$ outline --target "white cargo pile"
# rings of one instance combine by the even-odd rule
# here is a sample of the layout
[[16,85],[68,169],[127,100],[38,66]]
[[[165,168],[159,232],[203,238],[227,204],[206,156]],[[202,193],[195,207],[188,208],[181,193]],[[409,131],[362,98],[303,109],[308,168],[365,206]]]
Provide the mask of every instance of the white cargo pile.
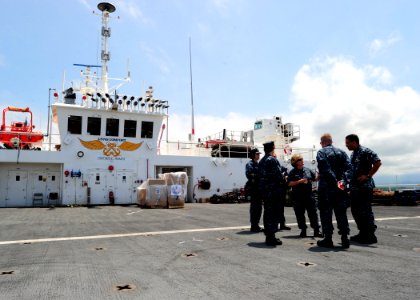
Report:
[[187,194],[188,177],[186,172],[175,172],[169,173],[159,174],[159,179],[149,179],[141,184],[141,185],[137,190],[137,199],[138,203],[141,207],[152,208],[183,208]]

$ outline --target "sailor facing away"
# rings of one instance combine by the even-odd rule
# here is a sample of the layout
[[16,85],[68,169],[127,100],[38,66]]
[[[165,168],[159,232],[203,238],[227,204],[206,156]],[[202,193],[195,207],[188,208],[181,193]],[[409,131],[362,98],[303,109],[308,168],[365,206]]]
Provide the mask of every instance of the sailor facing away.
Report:
[[351,168],[350,161],[346,153],[342,150],[332,145],[332,136],[327,133],[322,135],[320,143],[322,147],[317,154],[318,167],[320,176],[318,188],[318,204],[320,212],[321,222],[322,228],[325,238],[317,242],[317,245],[321,247],[334,248],[332,237],[334,229],[332,222],[332,213],[334,212],[337,222],[338,232],[341,236],[342,248],[349,248],[350,245],[348,237],[350,230],[346,212],[349,205],[349,200],[345,187],[348,183],[348,179],[351,175]]

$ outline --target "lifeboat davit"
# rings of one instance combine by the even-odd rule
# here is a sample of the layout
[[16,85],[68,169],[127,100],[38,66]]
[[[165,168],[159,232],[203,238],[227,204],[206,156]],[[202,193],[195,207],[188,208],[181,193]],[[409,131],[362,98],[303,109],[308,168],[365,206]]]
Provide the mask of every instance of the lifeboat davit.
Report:
[[[32,122],[32,113],[29,107],[25,108],[20,108],[9,106],[3,110],[3,116],[2,123],[0,129],[0,143],[3,143],[4,147],[10,149],[30,149],[36,145],[41,145],[44,136],[42,132],[34,132],[33,130],[35,127]],[[6,112],[17,112],[26,113],[30,115],[29,123],[27,119],[24,121],[12,121],[10,125],[6,125]]]

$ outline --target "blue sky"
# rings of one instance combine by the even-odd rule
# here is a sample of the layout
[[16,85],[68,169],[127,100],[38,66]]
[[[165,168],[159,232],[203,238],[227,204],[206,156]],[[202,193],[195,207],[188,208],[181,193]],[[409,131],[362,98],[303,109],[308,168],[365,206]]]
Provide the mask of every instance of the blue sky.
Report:
[[[336,146],[344,148],[344,137],[350,133],[358,133],[362,143],[376,151],[384,162],[380,174],[383,182],[408,181],[420,182],[420,82],[420,21],[418,17],[420,2],[413,0],[392,1],[388,0],[263,1],[249,0],[124,0],[111,2],[118,8],[110,22],[112,33],[110,40],[111,60],[109,64],[112,77],[125,77],[129,60],[132,82],[119,90],[130,95],[141,95],[145,87],[153,85],[156,96],[170,102],[170,138],[185,139],[190,129],[190,86],[188,40],[192,40],[193,81],[197,136],[205,136],[219,131],[224,128],[235,130],[251,129],[255,118],[281,115],[286,122],[293,122],[301,126],[301,139],[296,146],[309,147],[319,144],[319,136],[325,132],[332,132]],[[99,64],[100,36],[100,17],[93,14],[99,1],[83,0],[18,0],[2,2],[3,15],[0,22],[0,106],[31,106],[35,115],[35,123],[43,130],[46,126],[49,88],[61,89],[64,70],[68,81],[78,78],[80,70],[72,63]]]

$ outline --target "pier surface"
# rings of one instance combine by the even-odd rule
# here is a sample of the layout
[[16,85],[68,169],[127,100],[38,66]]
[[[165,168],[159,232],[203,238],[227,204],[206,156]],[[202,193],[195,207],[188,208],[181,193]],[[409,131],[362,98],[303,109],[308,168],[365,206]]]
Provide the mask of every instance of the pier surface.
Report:
[[[284,244],[275,248],[264,245],[264,233],[249,233],[249,204],[186,204],[185,209],[142,209],[136,206],[65,207],[55,208],[0,208],[0,299],[260,299],[417,299],[420,294],[420,206],[373,206],[378,227],[378,244],[368,246],[352,243],[350,249],[341,250],[339,235],[334,234],[335,249],[318,248],[314,237],[300,238],[292,207],[285,210],[286,220],[293,230],[276,233]],[[358,233],[355,224],[351,221],[352,234]],[[350,210],[347,214],[352,221]]]

